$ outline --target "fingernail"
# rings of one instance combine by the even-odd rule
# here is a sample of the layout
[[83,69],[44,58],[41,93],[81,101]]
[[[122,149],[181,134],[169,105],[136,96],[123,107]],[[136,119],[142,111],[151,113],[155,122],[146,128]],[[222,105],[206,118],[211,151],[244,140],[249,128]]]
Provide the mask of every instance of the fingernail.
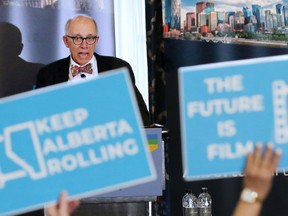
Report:
[[262,143],[258,143],[260,142],[256,143],[256,147],[258,148],[262,148]]
[[269,142],[267,145],[267,148],[271,149],[275,148],[274,147],[273,143]]
[[282,149],[278,148],[275,150],[276,154],[282,155]]

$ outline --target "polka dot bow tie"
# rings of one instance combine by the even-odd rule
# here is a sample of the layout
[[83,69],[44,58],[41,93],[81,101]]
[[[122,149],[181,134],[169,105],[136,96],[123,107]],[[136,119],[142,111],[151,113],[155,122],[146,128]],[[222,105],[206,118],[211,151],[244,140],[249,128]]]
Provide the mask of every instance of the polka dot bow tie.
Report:
[[90,63],[86,65],[81,67],[81,66],[72,65],[71,68],[72,76],[74,77],[78,75],[78,74],[85,73],[92,74],[92,64]]

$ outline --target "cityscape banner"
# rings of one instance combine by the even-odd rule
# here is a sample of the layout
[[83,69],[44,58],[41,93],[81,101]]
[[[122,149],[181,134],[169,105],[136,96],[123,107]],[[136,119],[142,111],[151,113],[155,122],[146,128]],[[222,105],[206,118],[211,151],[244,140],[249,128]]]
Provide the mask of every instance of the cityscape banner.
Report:
[[59,193],[63,190],[67,191],[71,199],[103,194],[123,188],[139,185],[156,180],[156,173],[151,155],[148,151],[146,134],[144,130],[130,78],[126,68],[120,68],[101,75],[97,78],[72,84],[65,83],[31,91],[0,99],[0,181],[0,215],[10,215],[42,208],[46,204],[56,203]]
[[275,148],[281,149],[283,153],[277,172],[283,172],[288,166],[288,109],[287,105],[288,89],[288,78],[287,74],[288,62],[288,55],[280,55],[282,56],[267,57],[244,60],[232,61],[195,66],[183,67],[179,69],[179,94],[180,112],[182,155],[184,172],[184,179],[188,181],[203,179],[210,179],[237,176],[242,175],[247,153],[253,151],[257,142],[261,142],[264,146],[268,143],[272,142]]
[[287,0],[277,1],[261,1],[253,0],[244,2],[240,0],[228,1],[230,0],[214,1],[182,0],[162,0],[163,28],[163,38],[180,38],[184,40],[193,41],[230,44],[237,45],[259,46],[281,48],[287,48],[288,35],[287,31],[288,23],[288,4]]

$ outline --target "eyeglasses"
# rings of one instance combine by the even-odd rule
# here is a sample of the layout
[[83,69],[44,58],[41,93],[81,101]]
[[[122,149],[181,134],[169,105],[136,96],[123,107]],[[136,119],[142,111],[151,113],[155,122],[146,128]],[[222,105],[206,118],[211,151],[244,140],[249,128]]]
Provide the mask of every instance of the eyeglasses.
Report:
[[94,44],[99,37],[100,36],[89,36],[85,38],[83,37],[77,36],[73,36],[65,35],[68,37],[72,39],[74,44],[77,45],[83,44],[81,43],[85,40],[87,41],[85,42],[89,45],[90,45]]

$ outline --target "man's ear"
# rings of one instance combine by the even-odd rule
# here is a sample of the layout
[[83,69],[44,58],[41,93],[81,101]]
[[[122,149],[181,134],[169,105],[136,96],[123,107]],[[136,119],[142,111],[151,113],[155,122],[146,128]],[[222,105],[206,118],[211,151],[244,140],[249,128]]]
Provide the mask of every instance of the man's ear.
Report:
[[67,36],[63,36],[63,41],[66,47],[69,48],[69,40],[68,42],[69,38]]

